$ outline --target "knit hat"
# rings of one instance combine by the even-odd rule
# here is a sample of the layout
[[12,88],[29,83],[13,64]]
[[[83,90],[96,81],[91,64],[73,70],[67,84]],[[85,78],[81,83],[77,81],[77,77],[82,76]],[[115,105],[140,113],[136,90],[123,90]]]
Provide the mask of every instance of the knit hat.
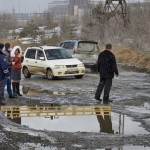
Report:
[[2,50],[4,46],[4,44],[2,43],[0,43],[0,50]]

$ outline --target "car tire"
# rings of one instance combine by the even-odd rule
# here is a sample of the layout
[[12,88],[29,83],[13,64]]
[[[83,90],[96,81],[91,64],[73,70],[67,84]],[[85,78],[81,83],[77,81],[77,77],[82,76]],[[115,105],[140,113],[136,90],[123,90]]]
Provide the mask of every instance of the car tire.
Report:
[[54,77],[53,73],[51,69],[47,69],[46,74],[46,78],[49,80],[54,79]]
[[77,79],[80,79],[84,76],[82,75],[78,75],[74,77]]
[[31,76],[31,75],[27,67],[24,67],[23,70],[23,74],[25,78],[30,78]]
[[27,87],[23,86],[22,89],[23,94],[27,94],[29,90],[29,87]]

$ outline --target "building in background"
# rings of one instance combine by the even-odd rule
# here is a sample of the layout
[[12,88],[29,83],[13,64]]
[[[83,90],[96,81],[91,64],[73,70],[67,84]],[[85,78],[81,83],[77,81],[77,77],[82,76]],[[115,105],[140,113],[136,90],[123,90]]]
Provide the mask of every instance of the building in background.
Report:
[[84,12],[85,9],[89,7],[88,6],[90,2],[90,0],[69,0],[69,14],[72,15],[76,15],[74,16],[79,15],[83,14],[81,13]]
[[48,4],[48,11],[51,13],[55,16],[56,15],[68,15],[69,13],[68,4],[69,6],[68,0],[63,0],[65,1],[56,1],[49,3]]

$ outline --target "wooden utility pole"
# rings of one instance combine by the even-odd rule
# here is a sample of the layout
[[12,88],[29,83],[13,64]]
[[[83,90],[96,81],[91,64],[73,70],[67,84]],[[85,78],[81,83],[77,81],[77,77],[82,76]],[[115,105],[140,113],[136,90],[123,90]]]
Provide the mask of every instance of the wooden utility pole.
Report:
[[129,22],[127,8],[126,0],[106,0],[104,8],[104,12],[108,13],[111,12],[109,13],[114,12],[115,12],[119,15],[120,15],[124,22],[125,27]]

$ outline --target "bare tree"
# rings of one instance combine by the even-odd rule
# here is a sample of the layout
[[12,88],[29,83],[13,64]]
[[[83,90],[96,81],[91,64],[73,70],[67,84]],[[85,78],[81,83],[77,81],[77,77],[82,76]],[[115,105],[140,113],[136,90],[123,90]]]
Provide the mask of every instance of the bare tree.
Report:
[[8,32],[10,29],[14,29],[17,25],[17,21],[15,20],[14,19],[11,14],[5,13],[1,13],[0,16],[0,34],[1,38],[6,38],[8,36]]
[[85,14],[82,19],[82,38],[91,39],[93,39],[99,41],[99,43],[103,45],[103,43],[110,42],[114,44],[122,43],[123,44],[127,44],[127,46],[131,46],[137,49],[144,50],[148,50],[150,46],[149,42],[150,40],[150,18],[150,11],[149,6],[150,8],[150,3],[137,3],[135,4],[128,4],[129,10],[129,17],[130,21],[128,26],[124,28],[124,24],[123,20],[121,20],[117,14],[118,13],[106,13],[103,11],[103,7],[101,4],[97,5],[96,6],[91,8],[91,12],[93,13],[85,13]]
[[74,29],[76,25],[75,25],[74,21],[73,21],[67,17],[63,16],[65,17],[62,17],[60,22],[61,32],[61,38],[64,39],[71,39],[75,38],[75,36]]

